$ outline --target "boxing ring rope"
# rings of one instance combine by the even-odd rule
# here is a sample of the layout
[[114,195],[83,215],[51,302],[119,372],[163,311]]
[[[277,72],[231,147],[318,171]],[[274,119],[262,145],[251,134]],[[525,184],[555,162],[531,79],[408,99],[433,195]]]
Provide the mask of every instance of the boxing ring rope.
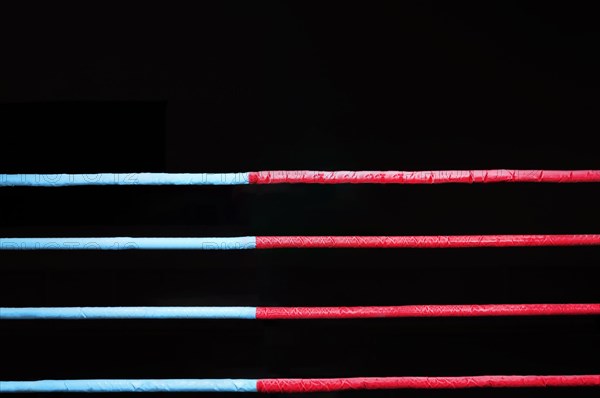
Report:
[[[347,390],[560,387],[600,386],[600,374],[586,375],[510,375],[443,377],[367,377],[320,379],[176,379],[155,380],[132,379],[0,381],[0,393],[105,392],[243,392],[278,393],[326,392]],[[16,187],[21,186],[44,187],[101,185],[234,185],[267,184],[414,184],[523,182],[528,183],[600,183],[600,170],[449,170],[440,171],[266,171],[243,173],[216,173],[175,174],[163,173],[72,174],[0,174],[0,187]],[[488,235],[428,236],[270,236],[155,238],[144,237],[0,238],[0,250],[187,250],[222,250],[300,248],[454,248],[600,245],[600,234],[574,235]],[[98,319],[238,319],[261,320],[458,317],[562,316],[600,315],[600,303],[542,304],[421,305],[353,307],[70,307],[0,308],[0,320],[47,319],[83,320]]]
[[2,382],[0,392],[11,393],[31,393],[68,392],[74,393],[173,392],[247,392],[270,393],[296,393],[327,392],[351,390],[408,389],[456,389],[479,388],[572,387],[600,386],[600,375],[496,375],[492,376],[430,377],[370,377],[315,379],[177,379],[147,380],[141,379],[125,380],[121,379],[14,381]]
[[118,237],[24,238],[0,238],[0,250],[200,250],[233,250],[256,249],[309,248],[468,248],[495,247],[588,246],[600,246],[600,234],[582,234],[580,235],[464,235],[442,236],[276,236],[214,237],[184,237],[180,238],[168,237]]
[[267,171],[232,173],[113,173],[91,174],[0,174],[0,186],[29,186],[50,187],[92,185],[237,185],[260,184],[387,184],[430,184],[453,183],[489,183],[512,182],[549,183],[581,183],[600,182],[600,170],[514,170],[499,169],[495,170],[449,170],[427,171]]
[[563,316],[600,315],[600,303],[589,303],[585,304],[498,304],[476,305],[418,305],[396,306],[338,307],[50,307],[28,308],[0,308],[0,320],[47,319],[84,320],[99,319],[240,319],[263,320],[332,319],[397,318],[464,317],[536,316]]

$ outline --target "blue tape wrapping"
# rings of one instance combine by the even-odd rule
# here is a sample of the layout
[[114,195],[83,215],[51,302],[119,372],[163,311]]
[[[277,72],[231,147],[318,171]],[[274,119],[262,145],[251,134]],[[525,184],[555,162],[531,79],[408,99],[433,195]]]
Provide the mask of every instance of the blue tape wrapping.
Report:
[[0,174],[0,186],[27,186],[50,187],[92,185],[245,185],[249,184],[249,173],[103,173],[101,174]]
[[30,381],[0,381],[0,393],[39,393],[62,392],[88,393],[103,392],[257,392],[257,381],[250,379],[178,379],[148,380],[138,379],[128,380],[124,379],[120,380],[101,379],[97,380],[52,380]]
[[0,250],[133,250],[227,250],[254,249],[256,245],[256,238],[249,236],[244,237],[226,237],[222,238],[212,237],[177,238],[169,237],[165,238],[129,237],[112,237],[58,238],[0,238]]
[[75,320],[94,319],[256,319],[256,307],[48,307],[8,308],[0,308],[0,320],[14,319],[71,319]]

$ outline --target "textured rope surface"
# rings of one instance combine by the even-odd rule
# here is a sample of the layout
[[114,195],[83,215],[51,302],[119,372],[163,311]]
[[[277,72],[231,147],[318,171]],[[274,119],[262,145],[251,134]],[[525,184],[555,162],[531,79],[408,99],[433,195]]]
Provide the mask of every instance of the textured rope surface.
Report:
[[179,237],[150,238],[144,237],[76,237],[64,238],[60,237],[50,238],[0,238],[0,250],[239,250],[255,248],[255,237]]
[[291,248],[461,248],[484,247],[553,246],[600,245],[600,234],[591,235],[485,235],[429,236],[283,236],[187,238],[101,237],[87,238],[0,238],[0,250],[227,250]]
[[500,169],[496,170],[451,170],[429,171],[268,171],[233,173],[112,173],[90,174],[0,174],[0,186],[26,186],[53,187],[91,185],[234,185],[257,184],[302,183],[309,184],[342,184],[346,183],[365,184],[429,184],[452,183],[488,183],[511,182],[558,183],[581,183],[600,182],[600,170],[513,170]]
[[262,171],[249,173],[249,183],[255,184],[301,183],[316,184],[368,183],[387,184],[429,184],[452,183],[482,183],[515,182],[575,183],[580,182],[600,182],[600,170],[509,170],[502,169],[498,170],[455,170],[433,171]]
[[567,376],[480,376],[458,377],[377,377],[351,378],[323,379],[271,379],[259,380],[257,384],[258,392],[273,393],[293,393],[324,392],[350,390],[395,389],[447,389],[484,387],[488,388],[527,387],[565,387],[588,386],[600,386],[600,375],[569,375]]
[[161,307],[36,307],[14,308],[0,308],[0,319],[63,319],[78,320],[101,319],[256,319],[256,307],[169,307],[163,306]]
[[256,319],[327,319],[372,318],[426,317],[472,317],[495,316],[539,316],[562,315],[600,315],[600,304],[492,304],[488,305],[425,305],[391,306],[353,307],[257,307],[256,314]]
[[93,379],[89,380],[50,380],[28,381],[0,381],[0,392],[5,393],[55,393],[59,392],[84,393],[116,393],[139,392],[143,393],[160,392],[256,392],[257,380],[239,379],[160,379],[156,380],[146,379]]
[[55,393],[59,392],[84,393],[163,392],[250,392],[273,393],[304,393],[352,390],[393,389],[443,389],[488,388],[559,387],[581,387],[600,386],[600,375],[582,375],[520,376],[511,375],[507,376],[423,377],[373,377],[314,379],[264,379],[260,380],[246,379],[119,379],[75,380],[6,381],[0,381],[1,393]]
[[478,305],[420,305],[398,306],[340,307],[50,307],[0,308],[0,320],[39,319],[69,319],[76,320],[99,319],[328,319],[406,317],[470,317],[493,316],[538,316],[561,315],[600,315],[600,303],[587,303],[585,304],[500,304]]
[[600,234],[594,235],[507,235],[443,236],[260,236],[256,238],[256,249],[287,248],[456,248],[479,247],[506,247],[529,246],[565,246],[588,245],[600,245]]
[[98,185],[245,185],[249,183],[249,173],[103,173],[101,174],[0,174],[0,186],[19,186],[52,187]]

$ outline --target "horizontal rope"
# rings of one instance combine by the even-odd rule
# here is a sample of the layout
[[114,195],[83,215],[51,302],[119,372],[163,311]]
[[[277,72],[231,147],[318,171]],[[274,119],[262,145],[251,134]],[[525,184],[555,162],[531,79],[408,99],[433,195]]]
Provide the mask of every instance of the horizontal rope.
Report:
[[188,307],[40,307],[18,308],[0,308],[0,319],[70,319],[75,320],[98,319],[256,319],[256,307],[193,307]]
[[471,235],[439,236],[262,236],[256,237],[256,249],[291,248],[462,248],[487,247],[550,246],[600,245],[600,234],[594,235]]
[[363,184],[367,183],[376,184],[430,184],[453,183],[488,183],[511,182],[562,183],[593,182],[600,182],[600,170],[501,170],[454,170],[432,171],[265,171],[249,173],[249,183],[255,184],[305,183],[310,184],[339,184],[348,183]]
[[53,187],[99,185],[245,185],[249,183],[249,173],[103,173],[101,174],[0,174],[0,186],[24,186]]
[[512,316],[593,315],[600,315],[600,304],[492,304],[488,305],[424,305],[390,306],[352,307],[257,307],[256,319],[341,319],[364,318],[392,318],[427,317],[483,317]]
[[166,237],[160,238],[128,237],[14,238],[0,238],[0,250],[198,250],[230,250],[253,249],[304,248],[456,248],[501,247],[552,246],[567,246],[600,245],[600,234],[589,234],[585,235],[466,235],[444,236],[278,236],[238,237],[180,238]]
[[84,237],[60,238],[0,238],[0,250],[231,250],[254,249],[256,241],[255,237],[161,237]]
[[0,186],[25,186],[54,187],[92,185],[228,185],[300,183],[307,184],[343,184],[347,183],[364,184],[429,184],[452,183],[488,183],[511,182],[554,183],[581,183],[600,182],[600,170],[514,170],[498,169],[496,170],[448,170],[426,171],[268,171],[229,173],[109,173],[87,174],[0,174]]
[[512,388],[535,387],[567,387],[600,386],[600,375],[580,375],[558,376],[480,376],[458,377],[369,377],[326,379],[270,379],[258,380],[257,387],[258,392],[273,393],[329,392],[334,391],[355,390],[394,389],[440,389],[473,388]]
[[56,307],[0,308],[0,319],[71,319],[75,320],[98,319],[258,319],[262,320],[275,319],[332,319],[442,317],[546,316],[589,315],[600,315],[600,303],[588,303],[584,304],[500,304],[478,305],[424,305],[349,307]]
[[135,392],[149,393],[154,392],[257,392],[257,380],[245,379],[161,379],[157,380],[143,379],[100,379],[96,380],[51,380],[29,381],[0,381],[0,392],[5,393],[56,393],[60,392],[67,393],[112,393]]
[[550,375],[546,376],[530,375],[489,376],[429,377],[371,377],[312,379],[171,379],[156,380],[134,379],[65,380],[15,381],[0,381],[0,392],[7,393],[98,393],[149,392],[249,392],[272,393],[295,393],[326,392],[351,390],[400,389],[511,388],[552,387],[585,387],[600,386],[600,375]]

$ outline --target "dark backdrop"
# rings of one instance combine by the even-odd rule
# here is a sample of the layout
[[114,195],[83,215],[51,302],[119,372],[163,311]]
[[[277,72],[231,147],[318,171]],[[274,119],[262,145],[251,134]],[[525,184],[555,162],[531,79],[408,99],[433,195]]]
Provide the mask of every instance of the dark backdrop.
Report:
[[[224,172],[277,169],[396,169],[405,170],[497,168],[600,169],[598,146],[598,27],[593,10],[516,3],[452,5],[415,3],[312,4],[272,2],[222,3],[219,7],[179,5],[58,6],[53,2],[44,6],[2,7],[0,79],[0,173],[187,172]],[[351,320],[331,321],[163,321],[1,322],[0,380],[90,378],[221,378],[600,373],[600,321],[598,317],[540,318]],[[430,250],[294,250],[234,252],[0,252],[1,306],[256,305],[364,305],[600,302],[598,247]],[[0,236],[195,236],[361,234],[471,234],[600,233],[600,185],[520,185],[155,187],[4,188],[0,190]],[[598,389],[353,392],[344,396],[469,397],[580,397],[597,395]]]

